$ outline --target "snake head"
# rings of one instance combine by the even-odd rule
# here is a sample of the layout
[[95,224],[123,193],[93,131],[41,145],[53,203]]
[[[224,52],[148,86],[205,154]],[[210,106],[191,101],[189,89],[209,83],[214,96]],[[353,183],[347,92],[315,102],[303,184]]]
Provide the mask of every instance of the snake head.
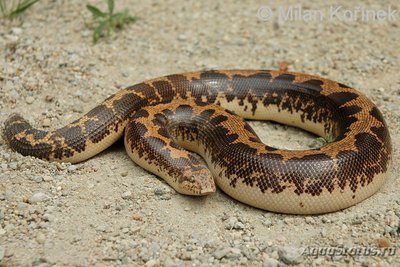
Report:
[[194,168],[193,166],[187,166],[181,173],[178,178],[178,182],[173,185],[174,189],[178,191],[179,193],[189,195],[207,195],[215,192],[216,188],[213,177],[209,169],[205,166],[198,166]]

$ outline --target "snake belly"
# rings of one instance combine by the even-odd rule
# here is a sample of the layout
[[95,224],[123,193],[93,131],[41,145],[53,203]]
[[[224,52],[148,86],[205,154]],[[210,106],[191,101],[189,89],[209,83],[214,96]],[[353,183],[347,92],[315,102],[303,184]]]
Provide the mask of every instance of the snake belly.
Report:
[[[83,161],[99,153],[124,135],[125,146],[128,154],[139,165],[162,178],[180,193],[191,195],[206,195],[215,191],[215,184],[234,199],[258,208],[281,213],[302,214],[315,214],[336,211],[349,207],[373,195],[384,183],[390,170],[392,150],[388,128],[380,111],[364,94],[343,84],[316,76],[299,73],[263,70],[215,70],[168,75],[131,86],[116,93],[75,121],[59,129],[48,131],[35,129],[18,114],[12,114],[4,124],[3,137],[12,149],[20,153],[51,161],[76,162]],[[320,148],[294,151],[274,148],[264,144],[244,119],[270,120],[300,128],[333,141]]]

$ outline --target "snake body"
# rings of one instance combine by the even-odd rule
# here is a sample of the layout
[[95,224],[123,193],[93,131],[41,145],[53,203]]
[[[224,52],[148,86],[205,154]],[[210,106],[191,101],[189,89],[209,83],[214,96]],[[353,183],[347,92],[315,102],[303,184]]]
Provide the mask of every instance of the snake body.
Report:
[[[356,90],[337,82],[306,74],[277,71],[257,70],[221,70],[176,74],[153,79],[124,89],[111,96],[79,119],[59,129],[52,131],[43,131],[34,128],[19,115],[13,114],[6,120],[3,134],[4,138],[12,149],[22,154],[53,161],[78,162],[85,160],[99,153],[124,135],[125,146],[128,154],[139,165],[162,178],[180,193],[192,195],[206,195],[215,191],[215,184],[233,198],[258,208],[282,213],[305,214],[325,213],[347,208],[374,194],[386,180],[390,167],[392,149],[388,128],[380,111],[366,96]],[[273,148],[264,144],[244,119],[270,120],[298,127],[333,141],[318,149],[293,151]]]

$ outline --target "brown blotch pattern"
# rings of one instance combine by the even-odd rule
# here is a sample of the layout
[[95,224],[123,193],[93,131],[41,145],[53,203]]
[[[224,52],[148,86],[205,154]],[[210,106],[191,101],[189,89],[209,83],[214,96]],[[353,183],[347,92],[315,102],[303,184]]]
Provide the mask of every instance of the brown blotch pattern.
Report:
[[[381,113],[371,101],[355,90],[340,83],[309,75],[276,71],[234,71],[209,71],[165,76],[131,86],[111,96],[79,119],[60,129],[48,132],[34,129],[20,115],[12,115],[5,123],[3,134],[10,147],[24,155],[29,155],[49,160],[61,160],[71,159],[83,153],[90,147],[99,151],[103,150],[106,137],[118,135],[129,122],[126,137],[129,144],[138,154],[172,175],[182,177],[177,166],[190,166],[194,169],[205,168],[195,155],[181,147],[186,143],[194,144],[207,160],[211,168],[218,166],[222,171],[223,179],[228,179],[231,187],[240,185],[255,188],[263,193],[270,192],[277,194],[289,189],[299,196],[303,194],[317,196],[323,193],[348,188],[353,192],[370,184],[377,175],[388,171],[392,150],[389,132]],[[238,110],[250,110],[253,116],[259,108],[271,107],[277,107],[278,112],[286,111],[290,114],[299,114],[302,121],[323,124],[326,135],[333,135],[334,142],[319,149],[303,151],[288,151],[272,148],[263,144],[248,124],[233,113]],[[232,104],[232,110],[228,111],[214,106],[225,102]]]

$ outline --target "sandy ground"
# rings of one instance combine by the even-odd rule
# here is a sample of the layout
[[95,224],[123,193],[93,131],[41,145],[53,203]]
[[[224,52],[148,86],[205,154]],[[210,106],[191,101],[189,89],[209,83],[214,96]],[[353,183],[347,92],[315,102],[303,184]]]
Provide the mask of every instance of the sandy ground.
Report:
[[[270,213],[241,204],[221,192],[201,198],[178,195],[162,181],[135,165],[125,153],[121,142],[92,159],[77,165],[50,163],[13,153],[1,140],[0,152],[0,261],[3,266],[195,266],[283,266],[287,265],[310,266],[400,266],[399,219],[400,215],[399,182],[400,98],[399,54],[400,34],[400,14],[380,21],[344,21],[340,18],[324,17],[321,21],[279,20],[279,10],[300,3],[296,1],[193,1],[117,1],[117,9],[128,7],[131,13],[141,18],[137,23],[130,25],[107,41],[91,44],[91,29],[86,26],[92,18],[85,7],[86,1],[60,1],[42,0],[26,13],[21,22],[0,21],[0,122],[4,121],[11,112],[19,112],[36,126],[48,129],[62,126],[79,117],[120,88],[162,75],[204,69],[277,69],[281,61],[286,61],[292,71],[317,74],[350,85],[364,92],[380,107],[390,127],[394,150],[394,168],[391,177],[382,189],[370,199],[343,211],[317,216],[293,216]],[[276,147],[296,149],[316,146],[315,137],[299,130],[275,124],[254,122],[253,126],[265,142]],[[342,5],[343,10],[354,10],[358,5],[373,10],[400,10],[399,1],[315,1],[302,7],[328,12],[329,8]],[[302,252],[316,247],[353,248],[343,255],[312,256]],[[366,256],[354,255],[354,248],[372,248],[379,246],[391,248],[395,255]],[[261,6],[270,6],[273,16],[269,21],[260,20],[256,14]],[[260,14],[265,20],[268,9],[262,9]],[[92,1],[104,7],[103,1]]]

